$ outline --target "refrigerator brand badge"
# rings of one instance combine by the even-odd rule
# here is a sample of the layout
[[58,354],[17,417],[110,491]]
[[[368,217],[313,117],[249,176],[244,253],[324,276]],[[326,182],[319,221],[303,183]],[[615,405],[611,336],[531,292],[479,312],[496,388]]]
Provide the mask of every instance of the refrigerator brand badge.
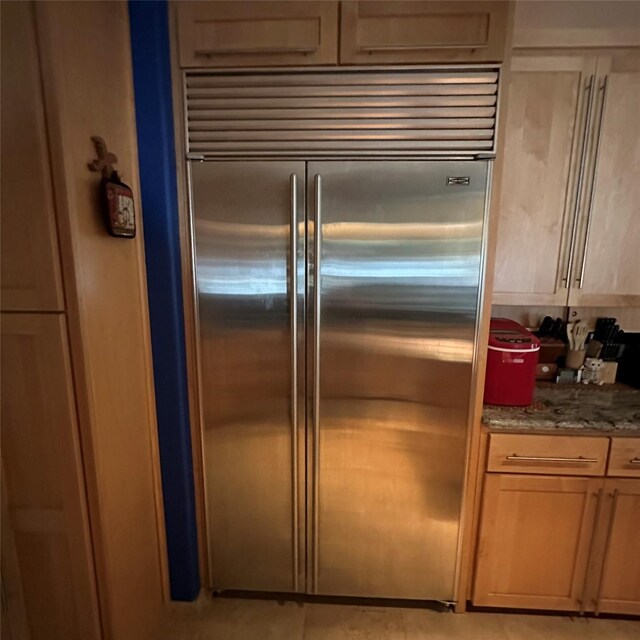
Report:
[[470,176],[459,176],[453,177],[449,176],[451,177],[447,177],[447,186],[466,186],[470,184]]

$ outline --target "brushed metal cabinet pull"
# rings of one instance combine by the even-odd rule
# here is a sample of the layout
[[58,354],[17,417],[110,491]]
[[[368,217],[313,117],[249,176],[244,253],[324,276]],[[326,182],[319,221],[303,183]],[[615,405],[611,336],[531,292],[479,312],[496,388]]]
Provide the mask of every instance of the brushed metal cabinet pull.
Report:
[[575,200],[572,218],[571,235],[566,272],[563,282],[565,283],[565,288],[569,288],[569,283],[573,266],[574,256],[574,250],[578,225],[578,217],[584,181],[585,165],[587,155],[588,141],[588,128],[591,117],[593,102],[593,89],[595,77],[592,73],[589,78],[584,90],[587,94],[585,116],[582,131],[582,142],[578,167],[578,180],[575,195]]
[[596,178],[599,161],[599,152],[602,135],[602,127],[605,108],[607,84],[607,77],[605,76],[601,85],[598,90],[600,98],[599,97],[600,106],[597,131],[595,135],[595,158],[589,191],[585,237],[580,274],[578,278],[578,287],[580,290],[583,286],[589,239],[592,217],[593,200],[594,200]]
[[319,488],[320,425],[320,337],[321,315],[321,268],[322,228],[322,180],[320,175],[316,174],[314,179],[315,197],[314,246],[314,281],[313,354],[314,363],[313,370],[313,471],[314,475],[313,496],[313,590],[317,594],[318,586],[318,570],[319,546],[318,542],[319,524]]
[[599,579],[596,597],[593,603],[595,607],[595,615],[598,615],[600,611],[600,603],[606,568],[608,563],[610,542],[614,524],[618,501],[619,492],[617,488],[610,494],[609,494],[612,499],[612,504],[605,543],[605,555]]
[[416,44],[402,45],[378,45],[360,46],[359,50],[365,53],[371,54],[378,53],[386,53],[419,51],[446,50],[470,50],[474,51],[480,49],[484,49],[488,46],[484,43],[479,42],[457,45],[449,44],[445,46],[437,44],[433,45],[420,45]]
[[530,456],[513,454],[506,456],[506,459],[510,461],[521,461],[544,462],[571,463],[598,463],[598,458],[587,458],[582,456],[574,457],[560,457],[538,456]]
[[299,54],[308,55],[317,52],[318,47],[279,47],[275,48],[248,48],[226,49],[202,49],[193,51],[196,57],[226,56],[239,55],[259,55]]
[[640,458],[636,457],[629,459],[629,464],[636,465],[640,465]]
[[297,175],[293,172],[290,176],[290,192],[291,196],[290,211],[291,215],[290,228],[290,268],[291,290],[290,317],[291,345],[290,359],[291,373],[291,426],[292,448],[292,493],[293,545],[293,574],[294,590],[298,591],[299,569],[298,500],[299,496],[298,479],[298,445],[297,441],[298,407],[298,344],[298,307],[297,303],[298,289],[297,266],[298,231],[297,186]]
[[[595,525],[599,520],[600,516],[602,499],[604,491],[602,487],[598,491],[592,494],[592,496],[597,498],[595,515],[594,517],[592,531],[587,559],[591,558],[596,537],[595,532]],[[590,567],[588,563],[585,573],[581,595],[581,596],[577,601],[580,607],[579,611],[580,615],[584,614],[585,607],[584,605],[587,587],[589,581]]]

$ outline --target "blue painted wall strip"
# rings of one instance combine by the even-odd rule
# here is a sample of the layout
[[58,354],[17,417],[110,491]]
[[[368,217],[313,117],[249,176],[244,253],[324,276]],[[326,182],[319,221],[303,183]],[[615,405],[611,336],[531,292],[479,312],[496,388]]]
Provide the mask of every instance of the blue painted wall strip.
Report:
[[184,336],[184,329],[173,119],[167,1],[130,1],[129,3],[142,205],[144,217],[144,233],[159,441],[171,594],[173,599],[190,601],[196,598],[200,589],[198,552]]

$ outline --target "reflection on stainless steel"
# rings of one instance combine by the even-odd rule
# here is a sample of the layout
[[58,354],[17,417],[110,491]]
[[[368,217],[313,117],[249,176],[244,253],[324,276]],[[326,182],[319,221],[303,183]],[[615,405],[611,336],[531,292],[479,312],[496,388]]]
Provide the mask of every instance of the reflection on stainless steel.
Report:
[[[353,162],[309,162],[309,173],[322,175],[323,221],[320,263],[322,312],[320,331],[320,419],[318,483],[317,592],[323,594],[435,599],[452,599],[461,501],[465,443],[479,277],[487,166],[476,162]],[[449,175],[470,176],[470,187],[446,187]]]
[[[480,271],[487,163],[452,161],[285,161],[243,162],[194,163],[192,183],[195,219],[209,547],[212,588],[307,592],[323,594],[449,600],[453,593]],[[469,185],[446,185],[450,176],[469,177]]]
[[[291,277],[290,233],[291,223],[291,173],[304,185],[304,163],[295,162],[257,163],[196,163],[192,169],[201,359],[206,484],[210,569],[214,587],[265,590],[290,591],[297,589],[296,553],[298,524],[293,460],[296,448],[292,430],[292,351],[291,286],[296,279]],[[298,211],[302,221],[305,204],[300,193]]]
[[372,327],[365,334],[357,330],[331,330],[328,337],[334,345],[346,349],[352,349],[390,356],[394,355],[416,359],[428,359],[440,361],[470,362],[473,352],[473,336],[455,337],[438,335],[433,337],[428,337],[420,327],[415,327],[413,331],[392,331],[376,330]]

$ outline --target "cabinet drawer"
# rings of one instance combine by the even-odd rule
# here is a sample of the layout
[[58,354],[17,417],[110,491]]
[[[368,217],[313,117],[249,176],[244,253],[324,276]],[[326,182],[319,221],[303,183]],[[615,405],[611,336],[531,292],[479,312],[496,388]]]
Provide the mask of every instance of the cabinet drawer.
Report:
[[604,475],[609,444],[609,439],[602,437],[559,436],[511,434],[490,434],[490,440],[487,470],[491,472],[560,475],[599,476]]
[[501,61],[503,57],[507,23],[508,2],[478,1],[469,2],[399,1],[390,2],[368,1],[360,2],[348,1],[341,4],[341,23],[340,62],[344,64],[411,63],[446,62]]
[[607,471],[607,475],[611,476],[630,477],[640,477],[640,438],[613,438],[611,442],[611,447]]
[[254,1],[238,2],[222,2],[177,2],[179,37],[180,63],[182,67],[232,67],[328,64],[337,64],[337,44],[338,2],[259,2]]

